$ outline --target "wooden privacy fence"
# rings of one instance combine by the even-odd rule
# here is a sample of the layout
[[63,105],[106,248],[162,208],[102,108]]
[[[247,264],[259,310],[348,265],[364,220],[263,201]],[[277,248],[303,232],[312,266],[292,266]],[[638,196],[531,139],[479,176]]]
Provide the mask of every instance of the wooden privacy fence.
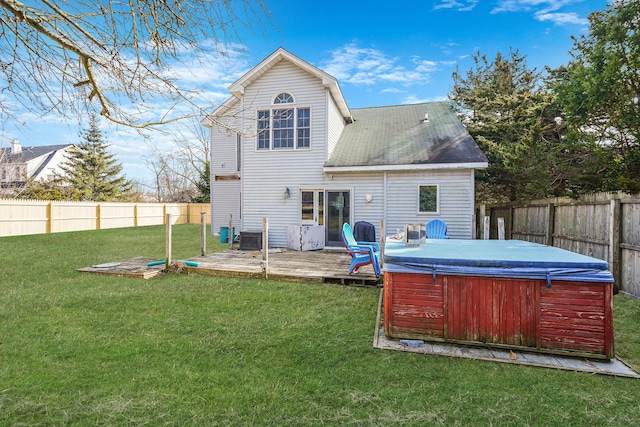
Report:
[[[505,238],[524,240],[553,246],[607,261],[614,276],[616,289],[620,292],[640,298],[640,195],[629,195],[618,193],[604,193],[578,199],[560,198],[477,206],[476,211],[476,237],[497,239],[499,217],[504,219]],[[484,217],[489,217],[490,236],[484,236]]]
[[201,212],[206,212],[207,223],[210,223],[210,204],[172,203],[121,203],[52,201],[0,199],[0,237],[8,236],[51,233],[155,225],[165,224],[167,214],[171,214],[172,224],[201,223]]

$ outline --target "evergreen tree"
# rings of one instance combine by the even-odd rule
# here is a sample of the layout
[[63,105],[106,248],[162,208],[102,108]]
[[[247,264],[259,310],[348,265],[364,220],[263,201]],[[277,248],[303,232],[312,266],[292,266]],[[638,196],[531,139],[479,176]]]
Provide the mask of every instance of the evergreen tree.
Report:
[[52,200],[56,201],[63,200],[69,200],[69,192],[67,187],[63,185],[58,179],[48,180],[43,180],[34,181],[36,180],[27,181],[24,187],[15,189],[14,192],[17,198],[44,200]]
[[599,159],[602,163],[601,173],[605,178],[603,190],[609,191],[624,190],[632,193],[640,191],[640,33],[639,29],[640,15],[640,1],[617,1],[609,4],[605,10],[592,13],[589,17],[589,33],[574,40],[574,47],[571,53],[572,61],[565,67],[554,70],[555,84],[554,89],[569,123],[582,133],[584,139],[594,139],[598,144]]
[[454,105],[463,116],[468,129],[489,160],[488,169],[476,172],[477,198],[486,201],[497,201],[539,198],[553,196],[574,195],[583,191],[583,178],[590,175],[589,149],[566,128],[552,92],[548,90],[540,72],[527,68],[526,57],[512,50],[508,56],[498,53],[492,62],[480,53],[474,56],[475,68],[462,75],[457,72],[453,74],[454,86],[450,98]]
[[107,145],[104,140],[95,115],[91,115],[88,129],[83,130],[80,135],[83,139],[71,152],[69,159],[60,166],[64,173],[58,176],[56,180],[63,182],[67,187],[70,200],[113,201],[123,201],[128,199],[132,185],[125,177],[121,175],[122,167],[114,156],[107,151]]
[[210,162],[206,160],[204,169],[199,173],[199,179],[196,183],[196,188],[198,193],[193,199],[194,203],[210,203]]

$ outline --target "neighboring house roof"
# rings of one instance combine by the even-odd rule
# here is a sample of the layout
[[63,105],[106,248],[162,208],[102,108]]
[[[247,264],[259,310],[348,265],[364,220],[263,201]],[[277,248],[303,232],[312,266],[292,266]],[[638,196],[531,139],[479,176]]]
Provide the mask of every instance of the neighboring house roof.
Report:
[[[242,76],[228,88],[231,94],[237,99],[241,99],[244,94],[245,88],[267,72],[281,61],[286,60],[290,62],[321,80],[322,84],[330,91],[345,121],[352,122],[352,116],[339,86],[336,78],[292,54],[281,47]],[[216,116],[233,103],[233,98],[229,99],[208,116]],[[201,122],[205,126],[212,126],[212,120],[206,118]]]
[[29,161],[45,155],[49,155],[59,150],[62,150],[73,145],[74,144],[65,144],[61,145],[38,146],[34,147],[22,147],[21,151],[13,155],[11,148],[0,148],[0,163],[25,163]]
[[[74,144],[53,145],[32,147],[21,147],[18,143],[17,145],[21,150],[14,153],[12,148],[0,148],[0,164],[4,165],[5,170],[21,171],[15,168],[21,165],[28,165],[24,171],[28,174],[27,179],[38,179],[45,169],[55,169],[56,164],[59,160],[54,161],[57,152],[66,150]],[[24,176],[12,175],[11,174],[7,177],[3,175],[3,187],[7,182],[20,183],[24,183]]]
[[405,170],[447,168],[487,168],[487,159],[447,102],[426,103],[383,107],[352,109],[354,122],[346,125],[331,156],[325,165],[325,172],[380,170]]

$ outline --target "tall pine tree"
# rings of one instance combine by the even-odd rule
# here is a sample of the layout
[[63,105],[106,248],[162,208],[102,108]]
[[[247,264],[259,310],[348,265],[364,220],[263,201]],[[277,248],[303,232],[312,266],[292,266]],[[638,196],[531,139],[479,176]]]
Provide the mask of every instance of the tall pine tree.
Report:
[[198,194],[191,200],[195,203],[210,203],[210,161],[205,162],[204,170],[199,172],[199,180],[195,183]]
[[83,140],[74,149],[68,160],[60,166],[64,173],[58,178],[66,184],[70,200],[113,201],[123,201],[129,198],[132,185],[121,173],[122,167],[114,156],[107,151],[108,146],[104,140],[102,133],[98,125],[98,118],[91,114],[88,129],[81,131],[80,135]]
[[489,167],[476,173],[476,195],[480,201],[499,201],[577,195],[593,189],[592,177],[595,169],[591,158],[592,148],[567,130],[553,94],[546,86],[541,73],[527,66],[525,56],[512,49],[508,55],[497,54],[493,62],[479,53],[473,57],[475,66],[465,74],[453,73],[454,86],[450,98],[455,108],[465,116],[464,120],[468,129],[488,158]]
[[606,9],[592,13],[589,17],[589,33],[574,39],[575,43],[571,53],[572,59],[567,66],[554,71],[556,80],[554,89],[568,122],[581,133],[584,139],[595,138],[598,146],[599,159],[602,163],[599,173],[605,180],[601,190],[610,191],[622,190],[632,193],[640,192],[640,1],[615,1],[609,3]]

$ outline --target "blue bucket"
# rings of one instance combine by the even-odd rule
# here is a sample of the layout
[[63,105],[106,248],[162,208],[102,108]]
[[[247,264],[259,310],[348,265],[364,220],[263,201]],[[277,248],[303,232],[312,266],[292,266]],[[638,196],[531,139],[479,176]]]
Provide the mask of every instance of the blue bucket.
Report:
[[[229,235],[229,227],[220,227],[219,233],[220,239],[220,243],[228,243]],[[235,226],[234,228],[233,226],[232,231],[233,236],[235,236]]]

